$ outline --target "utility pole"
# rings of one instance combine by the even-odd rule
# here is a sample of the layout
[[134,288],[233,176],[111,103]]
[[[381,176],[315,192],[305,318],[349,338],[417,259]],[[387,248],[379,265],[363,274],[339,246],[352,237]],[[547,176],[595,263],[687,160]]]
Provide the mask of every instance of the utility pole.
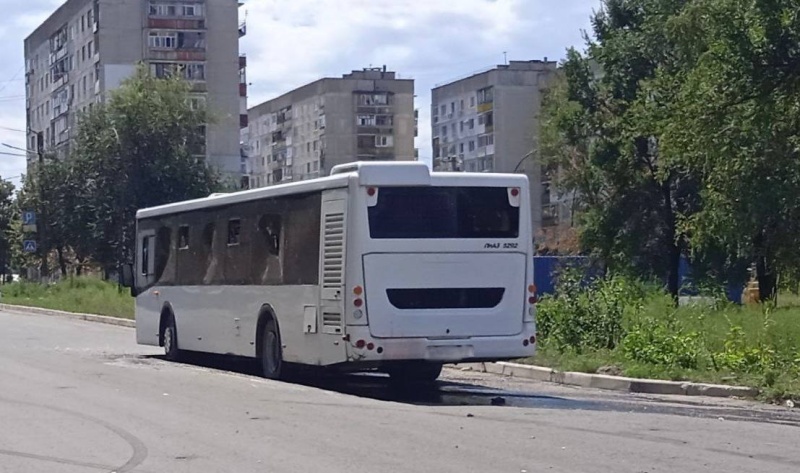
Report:
[[43,190],[44,162],[44,138],[42,132],[37,132],[37,149],[36,149],[38,160],[38,181],[37,185],[39,193],[39,218],[41,223],[37,227],[39,238],[39,243],[41,258],[40,275],[40,279],[44,278],[49,276],[48,257],[48,248],[46,244],[46,235],[47,223],[45,206],[42,198]]

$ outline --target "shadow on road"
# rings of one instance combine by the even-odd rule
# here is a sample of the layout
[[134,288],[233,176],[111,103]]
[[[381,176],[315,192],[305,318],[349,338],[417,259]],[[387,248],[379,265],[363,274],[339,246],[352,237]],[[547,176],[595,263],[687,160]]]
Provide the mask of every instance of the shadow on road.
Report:
[[[796,412],[775,410],[756,410],[743,408],[699,406],[676,400],[643,399],[635,396],[619,396],[618,400],[604,398],[597,400],[575,399],[537,394],[533,392],[513,391],[488,387],[477,384],[440,381],[428,387],[411,386],[398,386],[386,376],[379,373],[345,374],[319,369],[303,369],[289,381],[295,384],[361,397],[384,401],[431,406],[488,406],[545,409],[620,412],[669,415],[703,418],[721,418],[732,421],[747,421],[773,423],[800,427],[800,417]],[[181,363],[210,369],[236,373],[249,376],[260,376],[259,364],[253,359],[197,353],[187,353]],[[164,356],[151,356],[147,358],[164,360]]]

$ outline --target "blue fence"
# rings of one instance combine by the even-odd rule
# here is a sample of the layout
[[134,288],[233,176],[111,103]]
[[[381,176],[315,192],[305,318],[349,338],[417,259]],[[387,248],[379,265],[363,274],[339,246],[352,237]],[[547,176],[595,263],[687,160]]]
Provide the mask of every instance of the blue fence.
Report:
[[[533,263],[534,280],[538,294],[554,294],[559,271],[566,267],[583,269],[587,278],[603,275],[601,270],[589,257],[573,256],[535,256]],[[679,267],[679,280],[680,288],[679,296],[690,296],[697,295],[698,291],[693,282],[690,263],[687,258],[682,258]],[[744,283],[730,283],[725,288],[726,297],[730,302],[741,303],[741,297],[744,287]]]

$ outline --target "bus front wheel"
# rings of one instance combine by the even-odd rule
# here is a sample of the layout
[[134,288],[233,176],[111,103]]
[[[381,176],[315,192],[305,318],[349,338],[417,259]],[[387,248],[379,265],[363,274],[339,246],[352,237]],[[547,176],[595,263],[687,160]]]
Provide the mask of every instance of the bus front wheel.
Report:
[[277,327],[274,321],[268,321],[264,327],[262,336],[261,355],[261,363],[263,376],[268,379],[280,379],[282,374],[283,367],[282,352],[282,348]]
[[393,382],[405,384],[431,384],[435,382],[440,375],[443,367],[442,363],[420,362],[405,362],[389,366],[387,371]]

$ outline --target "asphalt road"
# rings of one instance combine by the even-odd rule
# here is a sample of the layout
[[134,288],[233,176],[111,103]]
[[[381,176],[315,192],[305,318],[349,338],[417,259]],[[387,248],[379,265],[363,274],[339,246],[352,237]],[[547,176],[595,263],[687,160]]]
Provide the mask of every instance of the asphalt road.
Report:
[[739,401],[627,395],[525,382],[448,369],[437,390],[425,393],[396,393],[383,378],[368,375],[333,379],[314,377],[295,384],[266,381],[255,376],[252,363],[195,356],[190,364],[173,364],[160,359],[158,350],[136,346],[132,329],[52,317],[0,313],[0,472],[352,472],[356,471],[425,472],[694,472],[800,472],[800,415],[795,411]]

